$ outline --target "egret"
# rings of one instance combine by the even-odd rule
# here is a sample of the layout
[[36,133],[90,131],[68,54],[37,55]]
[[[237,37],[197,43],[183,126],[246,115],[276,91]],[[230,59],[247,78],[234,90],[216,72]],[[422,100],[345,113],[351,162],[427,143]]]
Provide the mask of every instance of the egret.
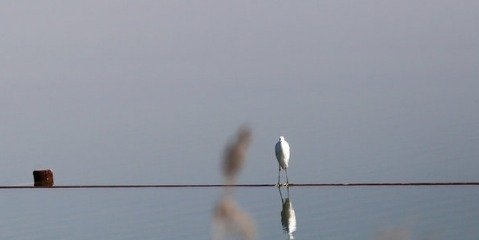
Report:
[[280,180],[281,172],[282,168],[285,172],[286,176],[286,184],[284,185],[288,186],[289,182],[287,174],[287,170],[290,156],[290,147],[288,143],[285,139],[284,136],[280,136],[278,141],[275,146],[275,152],[277,160],[279,165],[278,178],[277,186],[279,187],[280,185]]

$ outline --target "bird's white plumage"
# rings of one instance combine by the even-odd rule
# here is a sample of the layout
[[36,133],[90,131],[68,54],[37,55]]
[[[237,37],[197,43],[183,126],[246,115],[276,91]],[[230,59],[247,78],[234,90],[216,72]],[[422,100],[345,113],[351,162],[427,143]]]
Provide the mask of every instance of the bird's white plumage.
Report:
[[289,182],[288,177],[287,170],[289,162],[290,154],[290,147],[288,143],[283,136],[280,136],[279,141],[276,143],[275,148],[275,154],[279,165],[278,178],[277,186],[280,186],[280,180],[281,170],[285,170],[286,180],[285,186],[288,186]]
[[288,166],[290,155],[290,147],[288,143],[284,138],[285,137],[281,136],[275,146],[275,152],[278,162],[282,169],[284,169],[288,168]]

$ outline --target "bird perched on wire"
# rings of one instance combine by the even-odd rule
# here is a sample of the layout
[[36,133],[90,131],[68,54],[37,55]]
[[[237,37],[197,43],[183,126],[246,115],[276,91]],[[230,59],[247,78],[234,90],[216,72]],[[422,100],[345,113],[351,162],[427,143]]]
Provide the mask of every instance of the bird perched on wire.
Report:
[[275,153],[279,166],[278,177],[278,181],[276,186],[280,187],[280,180],[281,170],[283,169],[285,172],[286,177],[286,181],[285,186],[288,186],[289,182],[287,172],[290,156],[290,147],[288,143],[285,139],[284,136],[280,136],[278,141],[275,146]]

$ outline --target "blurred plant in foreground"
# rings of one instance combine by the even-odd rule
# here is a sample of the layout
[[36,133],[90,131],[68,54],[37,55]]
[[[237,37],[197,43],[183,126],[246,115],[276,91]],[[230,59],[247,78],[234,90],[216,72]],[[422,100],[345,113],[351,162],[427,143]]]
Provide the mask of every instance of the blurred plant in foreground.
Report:
[[251,130],[246,127],[241,127],[238,132],[237,137],[227,145],[223,156],[222,167],[222,171],[225,181],[226,188],[223,188],[223,192],[221,197],[214,207],[213,220],[212,239],[216,240],[226,239],[230,238],[235,239],[254,240],[256,236],[256,228],[253,219],[238,206],[233,197],[232,185],[236,184],[236,179],[244,163],[247,149],[251,140]]
[[251,130],[243,125],[239,130],[236,138],[228,144],[225,150],[223,158],[222,166],[222,170],[223,174],[226,179],[226,184],[228,185],[235,184],[235,180],[243,165],[245,160],[246,151],[248,147],[251,140]]

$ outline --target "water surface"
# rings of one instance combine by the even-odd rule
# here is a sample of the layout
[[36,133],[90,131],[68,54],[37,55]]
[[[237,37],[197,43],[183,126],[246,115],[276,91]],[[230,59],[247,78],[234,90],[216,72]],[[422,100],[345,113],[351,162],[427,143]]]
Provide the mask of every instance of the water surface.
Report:
[[[212,210],[221,195],[221,188],[132,188],[107,189],[17,189],[1,190],[1,200],[0,238],[5,239],[209,239],[212,231]],[[479,205],[479,188],[472,186],[436,186],[432,187],[290,187],[289,198],[296,215],[297,229],[291,234],[297,239],[477,239],[479,235]],[[281,222],[282,198],[288,198],[288,191],[283,188],[281,196],[277,188],[269,187],[260,188],[236,188],[234,192],[235,199],[241,209],[249,214],[256,222],[258,239],[288,239]]]

